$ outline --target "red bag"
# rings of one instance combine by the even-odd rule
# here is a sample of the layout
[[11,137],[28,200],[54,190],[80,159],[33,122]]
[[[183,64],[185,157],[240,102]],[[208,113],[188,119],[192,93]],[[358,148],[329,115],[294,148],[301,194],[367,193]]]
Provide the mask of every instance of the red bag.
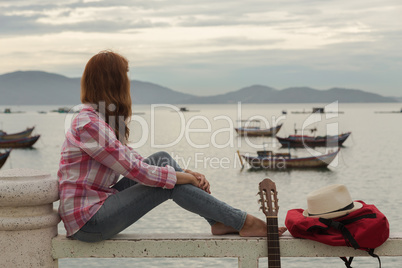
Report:
[[379,257],[373,253],[375,248],[383,244],[389,238],[389,224],[387,218],[374,205],[366,204],[362,201],[356,201],[363,204],[363,207],[344,216],[338,218],[330,219],[307,217],[303,216],[303,209],[293,209],[288,211],[285,221],[285,224],[291,234],[295,237],[308,239],[320,242],[328,245],[337,246],[348,246],[367,251],[371,256]]

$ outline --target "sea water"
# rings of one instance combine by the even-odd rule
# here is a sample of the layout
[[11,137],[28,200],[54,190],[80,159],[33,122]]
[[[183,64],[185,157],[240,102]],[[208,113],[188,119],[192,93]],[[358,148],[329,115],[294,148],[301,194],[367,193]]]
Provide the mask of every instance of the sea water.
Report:
[[[278,190],[279,208],[278,223],[283,226],[287,210],[295,208],[306,208],[306,195],[311,191],[330,184],[345,184],[354,200],[360,200],[376,205],[387,217],[390,223],[391,232],[402,232],[402,201],[400,197],[402,190],[402,167],[401,163],[402,135],[402,113],[375,113],[379,111],[399,111],[402,103],[378,104],[333,104],[238,104],[216,105],[186,105],[189,112],[178,112],[178,107],[167,105],[145,105],[132,107],[134,114],[129,126],[131,130],[130,143],[143,156],[162,150],[171,153],[182,167],[191,169],[205,174],[211,185],[212,194],[223,201],[263,219],[264,215],[259,209],[257,192],[259,182],[268,177],[274,181]],[[318,148],[313,150],[281,148],[274,138],[266,137],[245,138],[237,136],[233,128],[238,126],[240,119],[257,119],[261,121],[261,127],[270,127],[276,124],[283,123],[279,136],[293,135],[296,129],[304,129],[304,134],[310,134],[310,128],[317,128],[317,135],[333,134],[351,131],[352,134],[341,149],[337,159],[326,169],[291,170],[287,171],[251,170],[245,165],[242,170],[237,151],[253,154],[258,150],[265,149],[281,152],[289,152],[294,156],[301,157],[325,152],[326,148]],[[28,127],[35,126],[34,134],[41,134],[40,140],[31,149],[14,149],[2,169],[19,168],[29,168],[47,171],[56,177],[61,146],[66,128],[73,115],[49,112],[59,107],[53,106],[0,106],[0,112],[9,107],[13,111],[23,111],[23,113],[0,114],[0,128],[10,133],[21,131]],[[123,232],[130,233],[205,233],[210,231],[209,225],[200,217],[178,207],[172,201],[168,201],[150,212],[136,223]],[[59,267],[237,267],[237,259],[220,259],[212,258],[190,259],[63,259],[59,260]],[[342,261],[337,258],[282,258],[282,267],[343,267]],[[369,257],[357,257],[353,262],[355,267],[378,267],[376,259]],[[400,258],[382,257],[382,267],[401,267],[402,262]],[[295,113],[312,110],[312,107],[326,107],[327,111],[334,112],[325,114]],[[267,266],[266,257],[259,260],[261,268]],[[59,234],[65,234],[63,223],[59,223]],[[44,110],[48,113],[37,113]]]

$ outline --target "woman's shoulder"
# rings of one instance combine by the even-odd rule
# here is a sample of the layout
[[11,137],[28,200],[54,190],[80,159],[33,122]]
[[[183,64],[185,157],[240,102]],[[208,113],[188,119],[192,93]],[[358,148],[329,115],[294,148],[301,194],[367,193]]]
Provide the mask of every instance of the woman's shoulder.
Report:
[[84,128],[85,126],[101,124],[105,122],[101,116],[99,114],[92,106],[84,104],[79,112],[74,119],[72,123],[73,128],[77,129]]

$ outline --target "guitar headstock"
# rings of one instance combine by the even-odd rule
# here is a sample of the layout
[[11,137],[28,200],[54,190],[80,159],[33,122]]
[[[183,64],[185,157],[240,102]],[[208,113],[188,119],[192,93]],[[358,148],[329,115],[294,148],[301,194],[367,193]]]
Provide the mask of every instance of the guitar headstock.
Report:
[[259,203],[261,204],[261,208],[263,212],[267,217],[270,216],[277,216],[278,214],[279,207],[278,205],[278,201],[276,187],[275,183],[271,180],[267,178],[265,179],[259,183],[259,192],[260,198]]

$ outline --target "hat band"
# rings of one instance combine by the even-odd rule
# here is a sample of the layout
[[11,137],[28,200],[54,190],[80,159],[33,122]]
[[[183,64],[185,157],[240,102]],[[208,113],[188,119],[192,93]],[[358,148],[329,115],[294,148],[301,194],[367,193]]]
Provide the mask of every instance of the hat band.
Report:
[[354,204],[353,202],[343,208],[333,211],[324,213],[314,214],[308,213],[309,216],[312,216],[323,215],[331,213],[338,212],[346,210],[352,209],[354,208]]

